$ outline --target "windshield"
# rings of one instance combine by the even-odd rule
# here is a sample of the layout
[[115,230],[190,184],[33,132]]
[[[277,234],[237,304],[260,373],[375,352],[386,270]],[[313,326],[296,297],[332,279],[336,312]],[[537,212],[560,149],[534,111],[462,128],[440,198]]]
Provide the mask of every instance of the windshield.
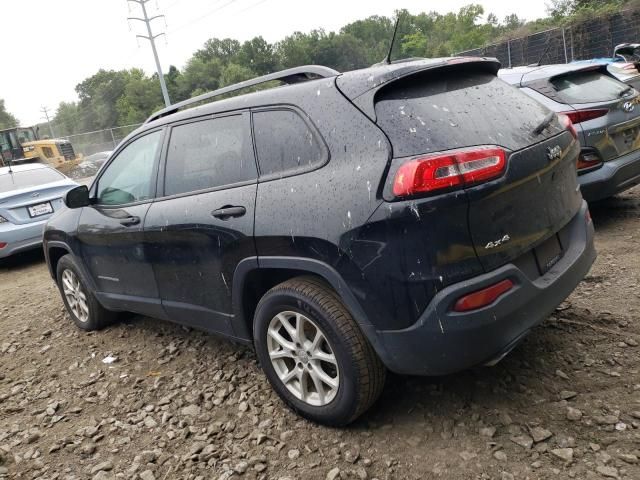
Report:
[[23,144],[27,142],[35,141],[36,139],[32,129],[30,128],[18,128],[17,130],[18,140],[20,144]]
[[629,89],[627,85],[611,77],[596,71],[582,71],[554,78],[550,80],[558,94],[561,100],[565,103],[575,104],[605,102],[611,101],[620,98]]
[[59,181],[65,178],[63,175],[55,170],[48,168],[40,168],[36,169],[23,171],[15,171],[12,173],[5,172],[0,174],[0,193],[5,193],[13,190],[17,190],[45,184]]
[[0,151],[2,152],[5,159],[12,159],[12,150],[18,147],[17,142],[15,131],[11,130],[10,131],[0,132]]

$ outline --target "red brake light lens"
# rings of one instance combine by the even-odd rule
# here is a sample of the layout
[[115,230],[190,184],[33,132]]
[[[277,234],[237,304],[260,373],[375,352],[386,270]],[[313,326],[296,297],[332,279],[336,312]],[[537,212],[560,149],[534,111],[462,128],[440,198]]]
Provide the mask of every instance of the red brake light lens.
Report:
[[504,294],[514,287],[514,283],[511,280],[507,279],[488,287],[461,297],[456,303],[454,307],[454,312],[466,312],[479,309],[491,304]]
[[587,121],[602,117],[609,113],[609,109],[591,109],[587,110],[580,110],[568,112],[564,112],[565,115],[569,117],[573,124],[578,124]]
[[506,168],[506,153],[502,148],[489,146],[458,150],[411,159],[399,167],[395,176],[393,186],[393,192],[396,197],[404,197],[439,190],[481,183],[501,176]]
[[577,168],[580,172],[582,170],[592,169],[600,166],[604,163],[597,153],[590,151],[584,151],[580,153],[577,163]]
[[0,242],[0,249],[2,249],[6,247],[7,243],[5,242]]
[[579,139],[578,138],[578,134],[576,129],[572,121],[568,115],[564,114],[558,114],[558,117],[560,122],[562,126],[570,132],[574,139],[575,140]]

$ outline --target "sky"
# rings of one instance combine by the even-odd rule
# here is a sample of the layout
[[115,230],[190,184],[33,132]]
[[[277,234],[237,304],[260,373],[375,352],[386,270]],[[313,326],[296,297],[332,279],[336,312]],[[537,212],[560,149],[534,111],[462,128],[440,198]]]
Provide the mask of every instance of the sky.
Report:
[[[126,20],[141,15],[140,5],[124,0],[33,0],[5,1],[1,2],[0,44],[2,62],[0,68],[0,98],[4,98],[7,110],[17,116],[22,125],[32,125],[43,120],[42,107],[48,107],[51,117],[60,101],[77,101],[75,86],[101,68],[118,70],[139,67],[150,73],[156,71],[149,43],[145,40],[136,38],[136,34],[146,34],[144,23]],[[487,13],[495,13],[500,19],[514,12],[521,18],[530,20],[544,16],[546,12],[545,0],[531,0],[524,2],[497,0],[460,0],[436,1],[402,0],[326,0],[312,3],[304,0],[149,0],[146,5],[150,16],[164,14],[165,18],[156,19],[152,25],[154,34],[167,32],[156,40],[162,67],[166,73],[170,64],[182,68],[191,55],[211,37],[230,37],[243,41],[260,35],[270,42],[275,42],[294,32],[323,28],[328,31],[337,30],[347,23],[373,15],[391,16],[396,9],[405,8],[414,13],[435,10],[441,13],[455,11],[470,3],[481,3]]]

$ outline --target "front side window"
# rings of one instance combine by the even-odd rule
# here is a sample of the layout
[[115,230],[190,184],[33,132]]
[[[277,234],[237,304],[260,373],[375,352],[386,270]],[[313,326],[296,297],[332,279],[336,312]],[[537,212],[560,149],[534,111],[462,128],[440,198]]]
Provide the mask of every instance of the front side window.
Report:
[[253,119],[254,133],[261,176],[279,175],[285,173],[289,174],[307,170],[320,164],[326,159],[326,154],[317,137],[308,125],[296,112],[289,110],[268,110],[253,113]]
[[101,205],[120,205],[147,200],[152,197],[155,185],[154,168],[161,142],[162,132],[156,131],[135,140],[127,145],[108,166],[98,182],[98,188],[97,203]]
[[258,176],[254,158],[248,121],[242,114],[218,118],[199,121],[177,126],[172,129],[167,155],[165,179],[165,195],[173,195],[230,185],[251,180]]

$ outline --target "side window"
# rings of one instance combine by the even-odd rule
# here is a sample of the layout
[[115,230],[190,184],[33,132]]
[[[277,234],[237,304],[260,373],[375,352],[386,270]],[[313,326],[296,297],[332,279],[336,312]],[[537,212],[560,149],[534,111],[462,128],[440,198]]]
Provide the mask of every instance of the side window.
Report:
[[231,116],[205,120],[177,126],[172,129],[167,155],[165,181],[165,195],[172,195],[217,187],[255,179],[257,174],[247,119],[241,115]]
[[97,203],[101,205],[118,205],[141,201],[151,198],[155,188],[154,166],[161,143],[162,131],[156,131],[133,141],[120,151],[101,176],[98,182],[97,194]]
[[303,119],[296,112],[289,110],[269,110],[253,112],[254,134],[261,176],[295,172],[312,168],[325,160],[325,150],[314,133]]

